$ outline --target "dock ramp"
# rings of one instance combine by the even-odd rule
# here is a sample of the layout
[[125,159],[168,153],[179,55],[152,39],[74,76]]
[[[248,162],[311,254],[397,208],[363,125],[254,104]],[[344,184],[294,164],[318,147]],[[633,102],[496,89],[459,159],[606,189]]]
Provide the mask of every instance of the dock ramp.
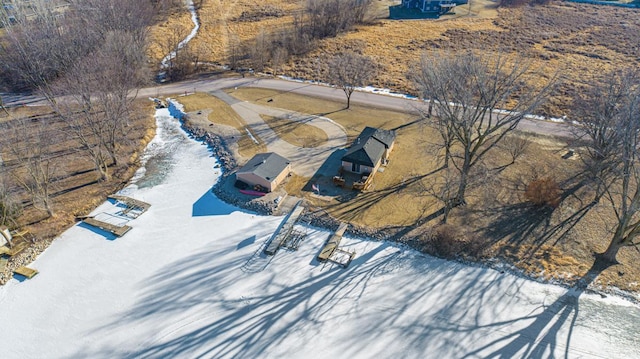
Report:
[[84,218],[83,222],[90,225],[101,229],[111,233],[119,237],[124,236],[128,231],[132,229],[132,227],[126,225],[122,226],[118,226],[110,223],[98,220],[92,217]]
[[351,262],[355,257],[356,252],[350,252],[339,248],[342,237],[347,228],[348,224],[342,222],[337,229],[324,246],[317,257],[318,262],[331,262],[339,265],[344,268],[348,267]]
[[305,208],[301,205],[302,201],[298,201],[290,213],[285,217],[276,231],[273,236],[271,240],[263,252],[268,255],[274,255],[283,244],[288,240],[292,233],[294,233],[293,229],[295,224],[304,211]]

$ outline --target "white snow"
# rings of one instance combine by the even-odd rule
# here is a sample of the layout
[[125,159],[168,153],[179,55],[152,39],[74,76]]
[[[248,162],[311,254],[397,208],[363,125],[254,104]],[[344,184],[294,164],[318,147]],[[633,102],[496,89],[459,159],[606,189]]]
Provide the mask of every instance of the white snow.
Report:
[[[152,204],[148,212],[126,223],[134,228],[120,239],[80,224],[68,229],[31,266],[41,271],[37,277],[21,282],[14,279],[0,289],[0,357],[5,358],[367,358],[472,358],[499,357],[640,358],[637,336],[640,316],[639,307],[616,297],[603,298],[531,281],[499,271],[436,259],[392,243],[349,238],[342,240],[346,250],[358,253],[347,270],[314,260],[329,233],[315,228],[297,227],[308,234],[297,252],[282,250],[274,257],[265,257],[260,250],[283,218],[255,215],[219,201],[209,190],[220,174],[207,147],[190,139],[168,115],[168,109],[160,109],[157,118],[159,130],[145,157],[146,169],[121,193]],[[104,203],[93,214],[112,215],[119,210],[114,204]]]
[[191,15],[191,19],[194,25],[194,27],[190,33],[177,45],[177,49],[172,51],[162,59],[161,64],[161,68],[165,69],[169,67],[169,62],[175,58],[178,50],[182,49],[186,44],[194,38],[199,30],[200,26],[195,7],[193,0],[187,0],[188,9]]

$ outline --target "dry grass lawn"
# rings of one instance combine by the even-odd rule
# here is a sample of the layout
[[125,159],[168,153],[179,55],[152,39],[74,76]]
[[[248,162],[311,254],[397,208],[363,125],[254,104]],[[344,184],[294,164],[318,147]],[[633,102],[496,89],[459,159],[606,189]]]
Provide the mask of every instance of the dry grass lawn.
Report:
[[396,128],[407,123],[414,121],[416,117],[412,115],[357,105],[353,105],[346,111],[344,103],[325,100],[289,93],[282,93],[274,90],[258,88],[239,88],[237,89],[228,89],[227,93],[241,100],[253,102],[262,105],[285,109],[313,115],[319,115],[330,118],[344,127],[349,138],[354,139],[362,130],[365,126],[369,126],[390,129]]
[[300,147],[317,147],[325,143],[328,139],[326,133],[317,127],[296,121],[292,121],[286,118],[264,115],[260,115],[267,125],[281,138],[285,141],[293,145]]
[[229,126],[235,128],[240,135],[238,142],[240,155],[247,158],[250,158],[257,153],[266,152],[266,146],[258,136],[252,133],[253,137],[259,142],[257,144],[246,131],[251,131],[244,121],[228,104],[214,96],[204,93],[196,93],[189,95],[180,97],[178,101],[185,106],[185,111],[190,112],[202,110],[212,110],[208,117],[209,121],[221,125]]

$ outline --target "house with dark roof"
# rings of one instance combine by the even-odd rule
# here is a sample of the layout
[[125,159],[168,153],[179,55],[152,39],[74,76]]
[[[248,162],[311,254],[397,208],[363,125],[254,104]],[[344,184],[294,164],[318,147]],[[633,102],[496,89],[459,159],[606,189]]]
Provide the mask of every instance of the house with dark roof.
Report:
[[469,0],[402,0],[401,4],[392,6],[389,7],[390,13],[390,18],[395,19],[408,19],[431,18],[437,18],[442,15],[453,12],[457,6],[467,4]]
[[366,127],[356,139],[346,153],[342,158],[342,167],[344,171],[361,174],[368,174],[375,173],[381,164],[386,163],[395,143],[396,135],[394,131],[374,128],[370,127]]
[[269,192],[273,191],[291,172],[291,162],[287,159],[275,153],[259,153],[252,158],[241,168],[236,173],[236,179],[245,183],[250,186],[255,188],[257,185],[265,189]]

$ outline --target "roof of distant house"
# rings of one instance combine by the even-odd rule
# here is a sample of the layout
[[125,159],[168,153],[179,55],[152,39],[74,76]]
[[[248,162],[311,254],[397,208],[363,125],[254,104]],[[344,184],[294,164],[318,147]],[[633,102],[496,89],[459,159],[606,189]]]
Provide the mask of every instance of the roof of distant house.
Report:
[[275,153],[261,153],[257,154],[242,167],[237,172],[237,174],[246,173],[252,173],[266,180],[271,181],[284,171],[290,163],[289,160]]
[[369,127],[366,127],[356,139],[342,159],[344,161],[372,167],[382,158],[384,151],[390,147],[395,140],[396,136],[395,132],[391,130],[386,130]]

